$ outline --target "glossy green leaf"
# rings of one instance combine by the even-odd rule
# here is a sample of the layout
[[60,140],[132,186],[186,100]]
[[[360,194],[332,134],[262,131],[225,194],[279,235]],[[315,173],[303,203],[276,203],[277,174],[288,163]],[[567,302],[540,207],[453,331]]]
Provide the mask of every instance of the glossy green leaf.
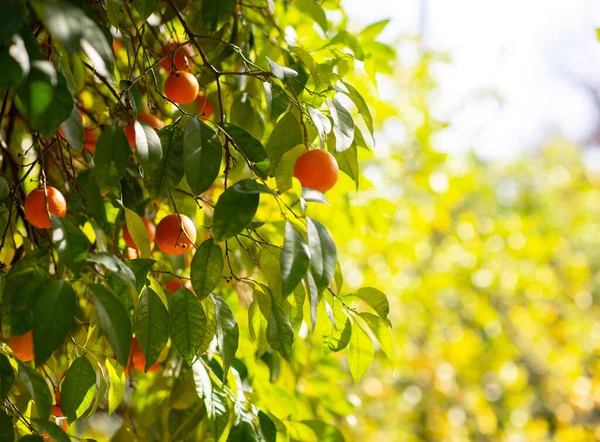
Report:
[[333,280],[337,258],[337,251],[335,243],[329,232],[325,226],[317,221],[306,217],[307,227],[308,246],[310,250],[310,264],[311,272],[319,288],[327,287]]
[[358,155],[356,147],[354,145],[342,152],[331,152],[336,160],[341,171],[350,177],[354,181],[356,185],[356,189],[358,190],[360,174],[359,176]]
[[310,0],[296,0],[294,4],[301,11],[305,14],[311,17],[321,28],[323,32],[327,32],[329,28],[329,24],[324,10],[320,3]]
[[238,347],[239,337],[239,328],[231,310],[224,299],[212,292],[211,297],[214,303],[216,320],[216,335],[223,362],[223,379],[225,379],[235,356]]
[[215,31],[230,20],[233,14],[237,0],[221,0],[216,2],[212,0],[202,0],[202,17],[205,24],[211,31]]
[[335,148],[336,152],[342,152],[351,147],[354,138],[354,122],[349,112],[337,99],[331,100],[327,99],[326,103],[329,108],[331,116],[333,120],[333,131],[335,135],[336,142],[336,146]]
[[289,151],[283,154],[278,164],[275,176],[278,189],[281,193],[291,189],[293,185],[294,167],[297,160],[302,154],[306,152],[306,148],[303,144],[299,144]]
[[0,400],[4,400],[13,386],[15,379],[15,374],[11,365],[8,359],[4,354],[0,354]]
[[96,181],[100,189],[108,189],[116,185],[124,174],[129,156],[130,150],[126,136],[124,132],[121,128],[114,126],[104,128],[96,143],[95,164],[95,173]]
[[215,336],[217,327],[217,320],[216,316],[215,305],[211,297],[210,296],[201,301],[204,312],[206,316],[206,322],[203,339],[198,354],[203,354],[209,347]]
[[373,344],[369,336],[356,320],[352,319],[352,332],[349,345],[348,360],[349,369],[356,384],[362,378],[370,366],[374,358],[374,351]]
[[286,222],[285,233],[283,247],[281,254],[281,275],[283,296],[289,295],[305,276],[309,267],[310,252],[307,244],[302,236],[290,222]]
[[227,441],[230,442],[258,442],[258,436],[255,428],[254,427],[253,423],[243,418],[242,420],[232,427],[229,434]]
[[276,121],[280,115],[284,113],[289,107],[291,100],[284,90],[278,84],[266,82],[263,83],[265,95],[265,99],[267,104],[267,110],[272,121]]
[[49,61],[36,60],[31,63],[30,71],[25,82],[17,87],[15,91],[19,100],[20,108],[25,117],[34,120],[41,118],[49,107],[52,102],[54,95],[54,90],[58,83],[57,74],[55,68]]
[[92,365],[86,356],[80,356],[70,366],[61,385],[61,408],[63,412],[67,417],[69,422],[73,422],[78,418],[82,416],[92,403],[95,395],[96,385],[96,373]]
[[43,433],[47,433],[51,440],[58,442],[71,442],[70,438],[67,435],[60,427],[53,422],[47,420],[39,419],[34,419],[31,421],[40,428]]
[[235,185],[228,188],[219,198],[215,207],[213,222],[213,231],[215,239],[220,241],[228,239],[242,231],[252,220],[257,210],[259,202],[259,193],[240,192],[242,186]]
[[135,326],[136,336],[141,350],[145,357],[146,361],[145,370],[147,371],[157,360],[168,341],[169,337],[169,312],[159,297],[153,290],[148,287],[142,294],[139,305],[136,311]]
[[340,430],[334,425],[318,420],[304,420],[301,422],[311,428],[314,432],[319,442],[346,442]]
[[52,234],[52,239],[56,245],[59,257],[62,262],[77,275],[78,275],[88,256],[89,242],[84,233],[67,219],[62,219],[54,216],[51,218],[53,227]]
[[83,147],[83,143],[84,131],[80,113],[77,107],[73,104],[70,116],[59,125],[69,145],[74,151],[80,151]]
[[143,170],[145,177],[150,177],[155,170],[161,165],[161,160],[163,155],[163,151],[160,138],[155,129],[147,124],[137,120],[134,122],[135,138],[135,151],[137,159]]
[[192,292],[182,286],[173,296],[170,304],[169,323],[170,336],[174,346],[190,367],[192,365],[196,357],[202,348],[207,320],[206,315],[199,301]]
[[160,2],[160,0],[134,0],[134,4],[136,9],[140,15],[141,18],[145,20],[155,11],[157,10]]
[[159,135],[162,148],[162,157],[160,162],[150,176],[146,178],[147,187],[151,196],[155,201],[159,202],[167,198],[182,179],[184,175],[183,144],[183,131],[177,126],[171,125],[164,128],[159,131]]
[[211,293],[217,286],[221,279],[224,266],[224,261],[221,248],[212,238],[203,242],[197,250],[192,260],[190,268],[190,274],[191,282],[195,292],[199,299],[203,299]]
[[347,297],[354,296],[362,300],[374,310],[381,318],[385,320],[389,323],[389,320],[387,319],[390,309],[389,302],[385,294],[379,290],[375,288],[371,287],[363,287],[358,290],[354,293],[350,295],[347,295]]
[[138,250],[141,252],[141,257],[146,258],[150,257],[151,251],[149,236],[144,223],[139,215],[133,211],[127,208],[124,208],[125,212],[125,217],[127,229]]
[[101,265],[112,272],[128,286],[135,288],[136,280],[135,275],[131,269],[114,255],[107,252],[101,252],[99,253],[92,253],[88,254],[88,261]]
[[394,354],[394,343],[391,328],[385,320],[378,316],[368,312],[360,312],[359,315],[365,322],[377,340],[383,351],[391,362],[393,362]]
[[4,412],[0,412],[0,441],[13,442],[14,440],[14,433],[15,435],[13,423],[10,417]]
[[220,125],[234,141],[237,149],[243,153],[248,159],[250,161],[254,163],[259,163],[268,161],[268,156],[261,142],[255,138],[248,132],[240,127],[230,123],[221,123]]
[[35,361],[38,366],[45,362],[57,348],[64,344],[66,336],[74,322],[75,311],[76,307],[76,294],[72,287],[67,281],[60,280],[48,283],[45,289],[36,301],[34,309],[33,334]]
[[222,160],[223,152],[223,148],[217,133],[210,127],[198,118],[193,118],[187,124],[185,129],[183,141],[184,145],[184,158],[186,178],[192,192],[198,195],[208,190],[218,176]]
[[352,322],[345,314],[342,310],[334,309],[333,314],[335,322],[328,318],[322,320],[327,321],[327,325],[323,334],[323,343],[325,346],[327,352],[339,352],[348,346],[352,333]]
[[52,404],[52,396],[45,380],[37,371],[28,365],[21,362],[19,362],[19,367],[18,374],[25,385],[28,391],[35,403],[39,418],[46,419],[49,417]]
[[374,131],[373,118],[370,111],[369,107],[359,91],[347,82],[343,82],[343,84],[347,90],[347,94],[353,102],[357,108],[359,113],[363,118],[368,129],[372,137],[374,136]]
[[128,260],[125,264],[131,271],[135,277],[136,285],[137,292],[140,292],[145,286],[149,285],[147,276],[149,271],[157,261],[152,259],[137,258],[139,259]]
[[101,285],[94,284],[88,286],[96,305],[96,310],[103,330],[112,347],[115,351],[118,359],[122,364],[126,364],[129,358],[132,336],[132,331],[131,320],[129,315],[118,298]]
[[280,305],[273,299],[271,301],[271,311],[266,332],[267,339],[272,348],[278,351],[285,360],[289,361],[291,357],[292,346],[294,339],[294,333],[290,322]]
[[299,144],[303,144],[303,134],[298,120],[292,112],[288,111],[284,116],[279,119],[272,131],[265,148],[269,156],[271,162],[270,175],[274,176],[276,172],[279,162],[284,153],[290,150]]
[[108,415],[111,415],[118,407],[124,398],[126,377],[122,366],[115,360],[111,358],[106,358],[106,366],[109,379],[108,398]]

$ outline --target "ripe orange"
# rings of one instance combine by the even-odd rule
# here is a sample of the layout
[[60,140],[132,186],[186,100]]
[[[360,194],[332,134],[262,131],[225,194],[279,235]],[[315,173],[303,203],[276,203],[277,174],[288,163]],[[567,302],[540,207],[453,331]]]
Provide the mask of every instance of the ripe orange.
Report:
[[24,334],[18,336],[14,336],[9,339],[8,344],[15,356],[19,359],[24,362],[28,362],[34,360],[33,340],[32,331],[29,331]]
[[[46,196],[43,188],[38,188],[29,193],[25,202],[25,215],[30,224],[38,228],[50,228],[52,225],[46,209]],[[47,186],[48,208],[51,213],[62,218],[66,215],[67,209],[66,201],[62,193],[57,189],[51,186]]]
[[[154,241],[155,237],[156,229],[155,225],[151,221],[144,217],[141,217],[147,231],[149,239],[151,245]],[[123,230],[123,238],[125,242],[128,247],[136,249],[137,247],[127,228],[126,224]]]
[[176,70],[183,71],[189,70],[191,66],[192,60],[195,54],[190,44],[182,46],[173,53],[172,53],[179,44],[176,42],[168,42],[162,49],[160,55],[162,57],[168,54],[170,55],[159,64],[167,71],[171,72]]
[[84,138],[83,147],[87,150],[92,153],[94,153],[96,149],[96,142],[98,137],[94,131],[90,129],[85,129],[84,132]]
[[190,218],[184,215],[171,214],[162,219],[159,223],[156,230],[156,243],[162,252],[173,255],[183,254],[191,250],[192,246],[196,239],[196,229],[194,224]]
[[[158,130],[164,127],[164,123],[157,117],[151,114],[138,114],[138,121],[145,123]],[[126,127],[125,131],[127,138],[129,144],[132,149],[135,148],[135,130],[134,121],[132,118],[130,122]]]
[[294,167],[294,175],[300,182],[303,187],[315,189],[324,193],[331,189],[337,183],[339,172],[338,164],[332,154],[327,151],[320,149],[315,149],[303,153],[297,160]]
[[176,277],[174,277],[168,281],[165,285],[165,289],[172,293],[174,293],[178,290],[183,286],[184,286],[190,290],[192,290],[192,288],[190,280],[186,280],[185,283],[182,283],[181,279]]
[[182,71],[177,71],[171,74],[170,74],[165,83],[164,88],[164,92],[167,98],[172,101],[179,104],[187,104],[193,102],[199,94],[199,85],[195,76],[188,72]]
[[214,111],[214,107],[212,103],[204,92],[199,92],[197,99],[197,109],[201,119],[209,119],[213,115]]

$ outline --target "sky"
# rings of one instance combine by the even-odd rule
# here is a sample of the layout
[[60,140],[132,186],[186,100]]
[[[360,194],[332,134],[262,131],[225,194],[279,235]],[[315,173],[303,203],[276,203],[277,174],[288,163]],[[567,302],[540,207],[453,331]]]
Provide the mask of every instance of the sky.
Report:
[[[600,143],[600,139],[594,142],[591,135],[600,128],[600,102],[594,95],[594,90],[600,98],[600,48],[595,29],[600,26],[600,0],[341,0],[352,24],[363,25],[386,18],[392,20],[382,37],[386,41],[395,41],[396,36],[419,33],[422,22],[426,43],[431,49],[449,52],[452,63],[437,66],[434,72],[439,84],[432,111],[438,116],[451,122],[451,127],[440,134],[435,141],[436,149],[457,153],[473,148],[479,156],[486,159],[508,159],[525,151],[536,149],[549,137],[561,136],[588,146]],[[390,142],[396,132],[394,125],[388,125],[383,134]]]

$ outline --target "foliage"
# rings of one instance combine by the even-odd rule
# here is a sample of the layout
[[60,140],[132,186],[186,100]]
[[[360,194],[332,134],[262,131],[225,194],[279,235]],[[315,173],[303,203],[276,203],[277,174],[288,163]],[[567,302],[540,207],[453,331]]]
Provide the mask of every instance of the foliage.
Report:
[[[350,379],[344,364],[328,353],[346,351],[350,373],[358,382],[373,361],[375,338],[390,355],[389,300],[380,290],[366,287],[351,293],[343,285],[344,273],[330,229],[336,222],[320,222],[306,213],[336,213],[337,202],[328,207],[326,197],[316,190],[302,189],[292,177],[293,163],[303,149],[322,148],[332,151],[341,169],[358,186],[358,147],[368,149],[365,139],[373,136],[374,120],[368,105],[379,72],[389,73],[395,51],[374,40],[386,24],[377,24],[356,35],[348,32],[343,11],[334,0],[267,1],[104,0],[97,2],[8,0],[0,20],[2,166],[0,219],[2,272],[0,276],[2,336],[6,342],[33,329],[34,362],[18,361],[8,344],[0,349],[1,432],[32,441],[34,434],[48,434],[55,440],[66,440],[64,421],[69,423],[68,435],[103,440],[116,430],[112,440],[343,440],[344,418],[354,409],[344,386]],[[193,248],[182,255],[168,255],[154,248],[141,217],[158,222],[168,214],[184,214],[194,221],[199,241],[184,233]],[[178,49],[195,53],[186,62],[215,110],[207,115],[194,102],[180,106],[162,93],[165,80],[176,74],[160,66],[177,60]],[[63,219],[52,214],[52,229],[34,229],[22,209],[30,190],[55,186],[67,197],[68,213]],[[173,293],[163,288],[173,278],[192,282]],[[156,132],[147,122],[147,112],[167,123]],[[137,249],[127,249],[121,233],[125,224]],[[356,310],[361,304],[372,313]]]

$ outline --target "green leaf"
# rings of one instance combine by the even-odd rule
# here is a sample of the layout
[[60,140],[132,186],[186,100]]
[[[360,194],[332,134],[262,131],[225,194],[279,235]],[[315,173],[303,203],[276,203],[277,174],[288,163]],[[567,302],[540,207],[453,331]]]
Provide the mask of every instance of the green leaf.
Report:
[[22,0],[3,0],[2,13],[0,16],[0,45],[4,42],[8,41],[13,35],[19,31],[24,21],[26,9],[25,4]]
[[15,374],[11,365],[8,359],[4,354],[0,354],[0,400],[4,400],[8,394],[14,383],[15,378]]
[[184,174],[183,145],[183,132],[178,126],[170,125],[160,130],[159,135],[163,151],[161,161],[152,174],[147,179],[147,184],[148,190],[151,196],[155,201],[160,202],[169,196],[173,190],[183,178]]
[[210,0],[202,0],[202,15],[203,21],[210,30],[214,31],[218,30],[221,26],[229,21],[233,15],[236,4],[236,0],[222,0],[218,1]]
[[216,335],[223,362],[223,380],[226,379],[228,370],[232,363],[238,347],[239,337],[239,328],[231,310],[224,299],[217,295],[211,292],[211,297],[214,303],[216,319]]
[[66,336],[74,322],[75,311],[76,307],[76,295],[71,285],[66,282],[67,281],[53,281],[49,283],[44,291],[37,300],[34,307],[33,336],[34,344],[35,362],[38,367],[47,360],[55,350],[63,344]]
[[126,364],[129,358],[132,336],[131,320],[129,315],[118,298],[101,285],[94,284],[88,286],[96,305],[96,309],[102,328],[112,347],[115,351],[119,360],[122,364]]
[[33,419],[32,422],[36,424],[40,428],[43,433],[47,433],[50,437],[52,441],[61,442],[71,442],[70,438],[67,435],[59,426],[54,423],[47,420],[37,419]]
[[289,151],[283,154],[278,164],[275,176],[278,189],[280,193],[285,192],[293,187],[294,168],[296,161],[302,154],[306,152],[306,148],[303,144],[299,144]]
[[130,151],[126,135],[122,129],[115,126],[104,128],[96,143],[95,162],[95,173],[96,181],[100,189],[108,189],[118,184],[126,169]]
[[277,427],[272,418],[267,414],[260,410],[258,414],[260,429],[263,438],[265,442],[277,442]]
[[54,91],[58,83],[57,74],[55,69],[51,62],[42,60],[36,60],[31,63],[30,71],[25,82],[15,89],[16,95],[19,100],[20,108],[25,117],[33,121],[42,117],[52,102],[54,95]]
[[318,2],[311,0],[296,0],[294,4],[300,11],[309,16],[318,24],[325,33],[329,30],[329,23],[326,16],[325,12],[322,6]]
[[73,150],[80,151],[83,147],[83,142],[84,132],[82,123],[81,116],[77,107],[73,104],[72,110],[69,118],[62,122],[60,126],[64,134],[65,138]]
[[308,246],[301,235],[296,229],[291,222],[287,221],[285,229],[285,233],[283,247],[281,254],[281,267],[282,293],[284,297],[291,293],[304,277],[308,271],[309,265],[310,252]]
[[258,436],[254,427],[253,423],[243,418],[231,428],[230,433],[227,439],[227,442],[258,442]]
[[310,250],[310,262],[311,272],[319,288],[325,288],[333,281],[337,257],[337,251],[336,246],[329,232],[325,226],[319,222],[306,217],[307,227],[308,246]]
[[354,145],[342,152],[331,152],[336,160],[341,171],[347,175],[354,181],[356,185],[356,189],[358,189],[359,183],[359,178],[358,155],[357,150]]
[[299,122],[292,112],[288,111],[275,125],[271,134],[265,147],[271,162],[270,175],[274,176],[279,162],[284,153],[290,150],[298,144],[303,144],[303,138],[301,128]]
[[144,176],[147,177],[151,176],[156,169],[160,165],[163,153],[160,139],[155,129],[147,124],[136,121],[134,122],[135,136],[135,150],[137,158],[144,172]]
[[136,335],[141,349],[146,359],[145,371],[147,371],[157,360],[168,341],[169,337],[169,312],[157,294],[151,288],[147,288],[142,294],[139,306],[136,312],[135,325]]
[[0,64],[3,68],[0,72],[0,86],[13,86],[20,82],[29,74],[30,68],[30,62],[28,53],[23,40],[18,34],[13,35],[9,45],[5,47],[0,46]]
[[320,138],[324,138],[330,133],[332,129],[331,120],[326,116],[319,110],[309,105],[307,105],[308,112]]
[[374,136],[373,118],[371,114],[368,106],[366,102],[358,90],[353,87],[353,86],[346,82],[342,82],[345,87],[347,88],[348,92],[342,91],[342,92],[346,93],[353,102],[357,108],[359,113],[363,118],[372,137]]
[[30,434],[31,435],[26,435],[19,439],[19,442],[45,442],[45,441],[42,437],[38,435]]
[[152,267],[157,261],[152,259],[137,258],[139,259],[128,260],[125,264],[133,273],[135,277],[136,283],[136,288],[139,293],[147,284],[147,275]]
[[282,81],[284,81],[289,78],[293,78],[298,76],[298,72],[288,67],[282,66],[273,61],[269,57],[265,57],[268,63],[272,73],[276,76],[275,77]]
[[140,251],[143,258],[147,258],[151,256],[151,250],[148,232],[144,223],[139,215],[133,211],[124,207],[127,229],[135,244]]
[[207,318],[202,306],[192,292],[182,286],[171,298],[169,325],[171,339],[178,352],[183,358],[190,367],[203,346],[205,331],[207,323]]
[[376,39],[379,34],[386,28],[390,21],[390,19],[386,19],[373,23],[369,25],[362,30],[360,34],[362,38],[373,40]]
[[221,248],[212,238],[203,242],[195,253],[190,266],[190,274],[191,282],[197,296],[201,300],[210,294],[217,286],[221,278],[224,266],[224,261]]
[[43,419],[47,419],[50,414],[52,403],[52,396],[45,380],[38,372],[31,367],[19,361],[19,376],[25,385],[35,403],[38,412],[38,416]]
[[96,385],[96,373],[92,365],[85,355],[76,359],[69,368],[61,385],[60,391],[61,393],[61,408],[70,423],[82,416],[92,403],[95,395]]
[[303,420],[301,422],[311,428],[314,432],[319,442],[344,442],[345,440],[342,434],[338,428],[334,425],[318,420]]
[[290,361],[291,355],[291,350],[294,339],[294,333],[290,322],[280,305],[272,297],[271,302],[271,313],[268,322],[266,333],[267,340],[273,349],[277,350],[285,360]]
[[307,188],[302,188],[302,197],[305,201],[310,202],[317,202],[329,205],[329,203],[325,195],[319,191],[315,189]]
[[352,320],[352,332],[349,345],[348,362],[350,372],[356,384],[363,377],[374,359],[374,353],[373,344],[369,336],[356,320]]
[[368,305],[383,319],[389,324],[389,320],[387,319],[390,309],[388,300],[385,294],[379,290],[375,288],[371,287],[365,287],[361,288],[354,293],[344,297],[349,297],[354,296],[361,299]]
[[2,177],[0,177],[0,200],[4,199],[9,195],[10,191],[10,187],[7,181]]
[[0,441],[13,442],[14,440],[14,433],[15,435],[12,419],[4,412],[0,412]]
[[111,358],[106,358],[106,365],[107,371],[109,378],[108,401],[108,415],[110,416],[118,407],[122,401],[124,396],[126,379],[123,368],[117,361]]
[[120,217],[122,208],[121,201],[113,197],[110,193],[104,196],[101,193],[94,176],[95,171],[93,169],[88,173],[81,173],[78,178],[84,190],[84,197],[88,207],[94,220],[103,231],[110,237],[114,237],[116,226],[116,220]]
[[352,50],[356,59],[363,61],[364,57],[364,53],[359,43],[357,38],[352,34],[345,30],[341,30],[331,41],[328,45],[340,45],[348,48]]
[[245,130],[231,123],[221,123],[219,124],[234,141],[237,149],[243,153],[248,159],[250,161],[254,163],[260,163],[268,160],[268,156],[262,143]]
[[215,305],[211,297],[208,297],[201,301],[201,306],[202,306],[206,316],[206,321],[203,339],[201,344],[200,349],[197,354],[203,354],[209,347],[215,335],[217,326],[217,321],[216,316]]
[[310,310],[311,318],[312,330],[314,330],[316,326],[317,318],[317,309],[320,298],[321,293],[318,288],[313,276],[309,271],[306,276],[306,285],[308,289]]
[[318,82],[318,70],[317,65],[314,60],[310,53],[304,49],[298,46],[292,46],[290,49],[291,52],[297,56],[300,60],[308,69],[313,80],[317,84]]
[[327,319],[328,324],[323,335],[323,342],[326,348],[326,352],[339,352],[348,346],[352,333],[352,322],[341,309],[334,309],[332,314],[335,320],[335,322],[328,318]]
[[354,138],[354,122],[348,110],[335,98],[333,102],[327,98],[326,103],[330,110],[331,116],[333,120],[333,130],[336,141],[336,152],[342,152],[351,147]]
[[240,233],[252,220],[258,208],[260,197],[258,193],[250,193],[240,191],[244,185],[235,184],[220,195],[214,210],[213,227],[214,237],[219,241],[228,239]]
[[60,260],[66,264],[68,268],[78,275],[88,256],[89,241],[83,232],[66,219],[61,219],[53,215],[51,218],[53,228],[52,233],[52,240],[55,242]]
[[387,322],[378,316],[368,312],[360,312],[359,315],[365,322],[379,343],[383,351],[389,360],[393,363],[394,351],[394,344],[391,330]]
[[186,178],[189,185],[193,193],[198,195],[208,190],[218,176],[222,160],[223,148],[217,133],[213,129],[196,117],[190,120],[186,126],[183,139],[184,149],[184,158]]
[[267,108],[269,114],[272,121],[276,121],[279,116],[287,110],[291,101],[290,99],[283,89],[278,84],[266,82],[263,83]]
[[159,4],[159,0],[134,0],[134,5],[140,16],[145,21],[152,13],[158,9]]
[[107,252],[101,252],[99,253],[90,253],[87,260],[103,266],[112,272],[127,285],[135,289],[136,278],[132,270],[114,255]]

